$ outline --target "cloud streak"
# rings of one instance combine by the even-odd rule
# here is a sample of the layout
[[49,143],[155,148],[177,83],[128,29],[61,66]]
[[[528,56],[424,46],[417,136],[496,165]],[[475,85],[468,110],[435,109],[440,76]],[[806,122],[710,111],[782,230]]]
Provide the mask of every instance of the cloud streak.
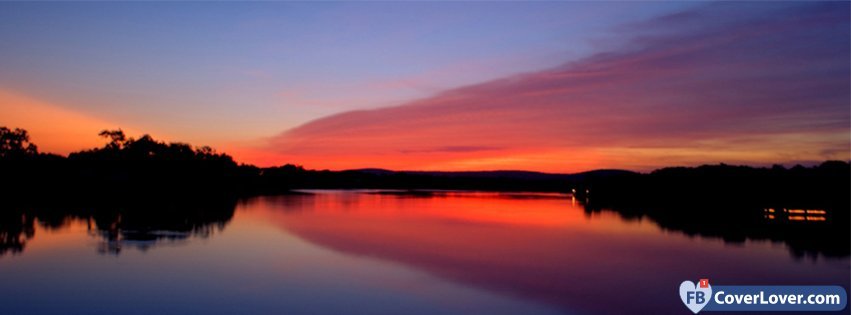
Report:
[[544,71],[528,73],[446,91],[435,96],[393,107],[342,113],[319,119],[282,133],[271,140],[268,152],[283,162],[300,162],[310,167],[329,168],[383,167],[398,169],[531,169],[547,171],[572,171],[608,167],[647,169],[664,165],[726,162],[756,164],[779,162],[849,158],[849,104],[851,97],[848,3],[782,4],[750,4],[720,3],[621,27],[626,39],[619,49],[598,53],[587,58]]

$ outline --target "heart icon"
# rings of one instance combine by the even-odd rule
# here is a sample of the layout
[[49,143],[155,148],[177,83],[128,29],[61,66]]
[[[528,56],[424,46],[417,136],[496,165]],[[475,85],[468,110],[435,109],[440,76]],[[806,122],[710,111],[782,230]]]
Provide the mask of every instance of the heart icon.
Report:
[[696,314],[706,306],[710,300],[712,293],[711,286],[707,283],[705,288],[696,287],[696,284],[690,281],[684,281],[680,284],[679,291],[680,297],[683,302],[692,312]]

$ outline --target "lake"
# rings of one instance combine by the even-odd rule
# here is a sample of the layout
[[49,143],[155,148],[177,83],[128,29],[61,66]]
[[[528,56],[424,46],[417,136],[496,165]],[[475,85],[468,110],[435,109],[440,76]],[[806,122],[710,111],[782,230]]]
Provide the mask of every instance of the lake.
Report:
[[5,214],[0,221],[0,302],[2,314],[514,314],[566,314],[689,313],[678,297],[679,282],[707,278],[716,284],[793,285],[841,285],[848,289],[851,265],[847,253],[826,254],[816,251],[802,255],[794,242],[752,238],[733,241],[722,236],[704,236],[667,227],[645,217],[625,216],[616,211],[590,211],[570,195],[549,193],[312,191],[301,194],[256,197],[217,204],[190,203],[187,210],[172,206],[125,210],[133,206],[117,205],[111,210],[76,207],[67,211],[26,209]]

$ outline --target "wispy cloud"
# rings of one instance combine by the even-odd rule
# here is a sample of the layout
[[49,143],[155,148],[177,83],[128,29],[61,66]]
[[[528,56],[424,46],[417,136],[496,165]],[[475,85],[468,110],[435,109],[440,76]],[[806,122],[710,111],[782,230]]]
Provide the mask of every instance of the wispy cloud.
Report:
[[[334,168],[379,167],[412,169],[507,168],[571,171],[600,167],[650,168],[663,165],[726,162],[752,163],[849,158],[849,104],[851,97],[848,3],[813,3],[753,4],[719,3],[626,26],[626,41],[618,50],[606,51],[553,69],[514,76],[450,90],[435,96],[394,107],[343,113],[319,119],[282,133],[271,141],[270,150],[278,157],[310,166]],[[449,150],[445,148],[495,148],[491,150]]]

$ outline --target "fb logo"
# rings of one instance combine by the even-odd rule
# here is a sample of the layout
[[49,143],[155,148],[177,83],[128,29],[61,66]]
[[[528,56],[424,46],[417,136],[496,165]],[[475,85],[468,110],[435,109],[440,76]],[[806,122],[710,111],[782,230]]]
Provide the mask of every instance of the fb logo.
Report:
[[700,304],[704,303],[705,299],[705,297],[704,292],[700,291],[688,291],[687,294],[687,299],[686,303],[690,303],[693,301],[698,304]]
[[712,292],[708,279],[701,279],[698,283],[698,285],[690,281],[684,281],[680,284],[679,293],[683,302],[695,315],[707,305]]

